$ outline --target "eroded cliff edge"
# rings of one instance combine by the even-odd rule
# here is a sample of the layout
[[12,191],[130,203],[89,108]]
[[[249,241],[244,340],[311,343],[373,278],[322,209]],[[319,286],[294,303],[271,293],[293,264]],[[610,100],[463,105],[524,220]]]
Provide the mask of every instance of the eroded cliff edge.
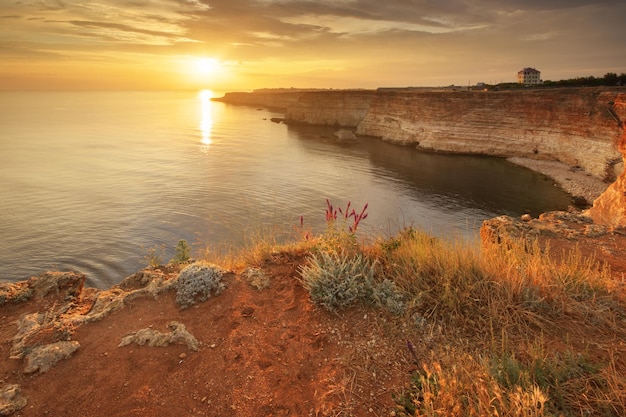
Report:
[[285,109],[285,123],[301,123],[352,128],[357,134],[378,137],[384,140],[405,145],[413,145],[425,150],[488,155],[503,157],[520,157],[546,161],[557,161],[584,172],[607,183],[614,181],[623,169],[622,158],[616,146],[626,117],[626,87],[612,88],[577,88],[501,91],[389,91],[343,90],[314,91],[292,90],[265,90],[249,93],[229,93],[219,100],[230,103],[264,106]]

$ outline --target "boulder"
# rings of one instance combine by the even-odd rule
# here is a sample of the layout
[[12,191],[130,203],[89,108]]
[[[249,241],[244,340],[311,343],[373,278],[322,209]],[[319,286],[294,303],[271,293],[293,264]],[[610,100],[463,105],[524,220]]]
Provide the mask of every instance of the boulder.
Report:
[[354,134],[352,130],[346,129],[341,129],[334,133],[334,135],[337,139],[338,142],[343,143],[353,143],[358,142],[357,136]]

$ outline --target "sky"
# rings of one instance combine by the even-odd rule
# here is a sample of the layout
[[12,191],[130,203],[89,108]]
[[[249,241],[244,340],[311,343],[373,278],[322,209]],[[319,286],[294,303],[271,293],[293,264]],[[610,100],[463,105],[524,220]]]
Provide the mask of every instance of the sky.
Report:
[[0,0],[0,90],[169,89],[212,89],[222,91],[244,91],[259,88],[360,88],[461,85],[516,81],[516,72],[528,66],[540,70],[544,81],[626,72],[626,0]]

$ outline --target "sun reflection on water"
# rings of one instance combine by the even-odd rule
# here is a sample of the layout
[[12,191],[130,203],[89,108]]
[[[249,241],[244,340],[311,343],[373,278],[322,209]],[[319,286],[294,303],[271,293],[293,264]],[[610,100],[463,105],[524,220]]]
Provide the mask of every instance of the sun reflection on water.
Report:
[[212,144],[212,140],[211,136],[212,132],[213,122],[211,107],[211,99],[213,96],[213,92],[210,90],[201,90],[198,96],[201,103],[201,112],[200,129],[202,138],[201,139],[201,144],[208,146]]

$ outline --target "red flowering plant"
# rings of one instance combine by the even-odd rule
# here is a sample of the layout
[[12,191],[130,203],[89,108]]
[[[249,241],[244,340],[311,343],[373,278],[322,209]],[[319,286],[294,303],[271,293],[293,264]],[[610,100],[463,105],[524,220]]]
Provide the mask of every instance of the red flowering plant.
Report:
[[[329,199],[326,199],[327,206],[325,212],[325,217],[327,226],[324,234],[319,237],[319,243],[323,245],[326,249],[331,249],[335,251],[342,251],[346,249],[352,250],[356,248],[356,234],[360,224],[368,216],[367,209],[369,204],[365,204],[363,208],[358,212],[353,208],[349,200],[345,208],[334,206]],[[303,238],[308,241],[312,239],[312,234],[304,225],[304,217],[300,215],[300,220],[299,231]]]

